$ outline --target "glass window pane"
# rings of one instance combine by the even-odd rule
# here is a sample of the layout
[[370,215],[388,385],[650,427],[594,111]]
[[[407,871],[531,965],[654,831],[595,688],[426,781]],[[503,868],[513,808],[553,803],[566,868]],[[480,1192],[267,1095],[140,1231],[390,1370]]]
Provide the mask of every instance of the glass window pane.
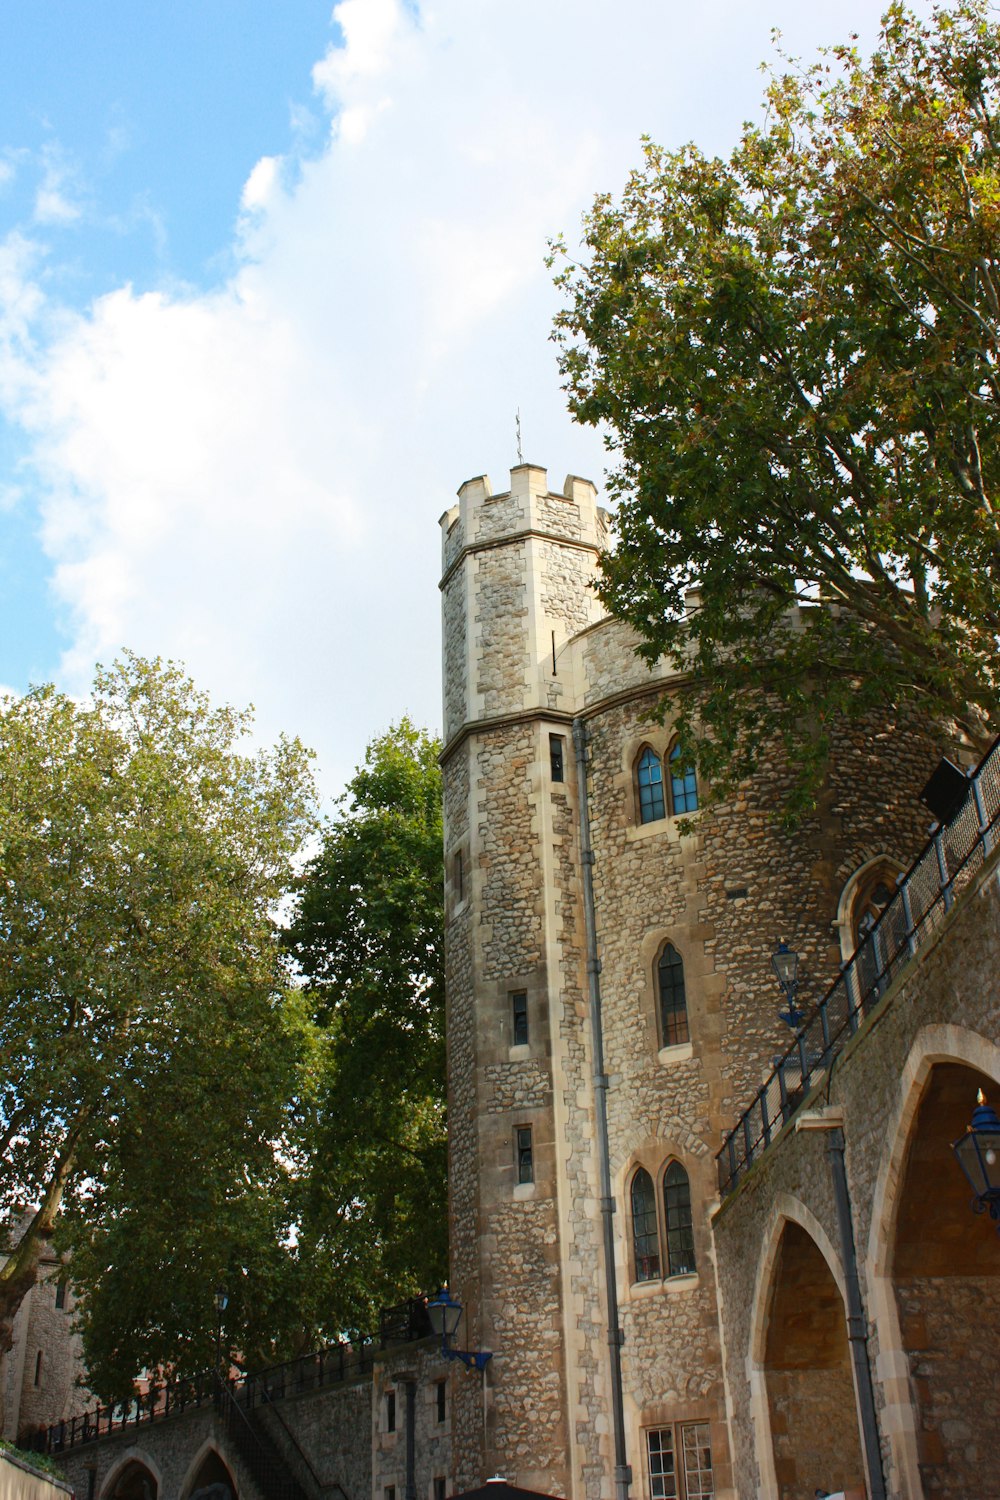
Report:
[[651,1500],[677,1500],[678,1495],[673,1433],[671,1428],[646,1430],[649,1479],[649,1491]]
[[671,805],[674,816],[695,811],[698,807],[697,783],[695,770],[691,768],[682,769],[680,763],[680,745],[676,744],[669,755],[670,767]]
[[517,1128],[517,1156],[518,1178],[519,1185],[534,1182],[533,1165],[532,1133],[530,1127]]
[[640,1282],[660,1277],[660,1261],[655,1194],[652,1179],[645,1170],[639,1169],[632,1180],[631,1201],[635,1281]]
[[643,824],[665,818],[665,805],[661,763],[659,758],[651,748],[645,747],[638,762],[637,775],[639,798],[640,820]]
[[661,1046],[670,1046],[685,1042],[689,1039],[689,1034],[683,964],[681,957],[673,945],[668,943],[661,954],[658,965],[658,983],[661,1029]]
[[512,1008],[512,1044],[516,1046],[528,1044],[528,1029],[527,992],[513,992],[511,996]]
[[682,1166],[676,1161],[670,1164],[664,1176],[664,1199],[667,1230],[668,1274],[672,1276],[692,1273],[696,1270],[692,1222],[692,1213],[689,1180]]
[[708,1422],[685,1425],[682,1430],[683,1459],[686,1500],[714,1500],[715,1491],[710,1439],[710,1430]]

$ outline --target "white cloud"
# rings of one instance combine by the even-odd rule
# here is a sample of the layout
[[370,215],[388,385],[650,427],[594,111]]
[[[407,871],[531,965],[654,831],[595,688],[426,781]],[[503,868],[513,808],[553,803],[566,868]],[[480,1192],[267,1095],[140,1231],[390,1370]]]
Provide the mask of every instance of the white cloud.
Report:
[[[220,290],[139,294],[125,286],[75,316],[46,300],[38,247],[16,234],[0,245],[0,403],[27,428],[41,485],[44,542],[73,638],[62,669],[66,688],[81,690],[96,658],[108,659],[121,646],[182,658],[200,682],[235,702],[256,701],[263,733],[287,729],[317,745],[328,787],[348,775],[369,736],[405,711],[438,723],[437,519],[464,478],[489,468],[497,488],[514,458],[514,409],[521,408],[526,458],[550,465],[557,486],[568,469],[599,477],[603,451],[594,433],[574,431],[565,416],[548,335],[556,302],[543,261],[547,236],[574,227],[596,190],[620,187],[645,130],[673,145],[691,136],[724,150],[761,93],[756,66],[781,5],[717,0],[697,14],[635,0],[438,0],[416,12],[400,0],[344,0],[334,11],[341,38],[313,70],[331,130],[321,154],[298,162],[266,155],[246,179],[235,245],[239,268]],[[785,40],[794,49],[874,23],[881,0],[855,0],[790,9]],[[50,218],[75,212],[55,158],[44,211]]]

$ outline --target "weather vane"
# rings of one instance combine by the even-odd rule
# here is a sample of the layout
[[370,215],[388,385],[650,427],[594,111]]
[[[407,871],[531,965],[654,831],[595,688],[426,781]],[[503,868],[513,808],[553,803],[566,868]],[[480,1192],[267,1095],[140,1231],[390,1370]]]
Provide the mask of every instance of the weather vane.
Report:
[[516,435],[517,457],[519,466],[523,462],[520,415],[519,408],[516,411],[515,421]]

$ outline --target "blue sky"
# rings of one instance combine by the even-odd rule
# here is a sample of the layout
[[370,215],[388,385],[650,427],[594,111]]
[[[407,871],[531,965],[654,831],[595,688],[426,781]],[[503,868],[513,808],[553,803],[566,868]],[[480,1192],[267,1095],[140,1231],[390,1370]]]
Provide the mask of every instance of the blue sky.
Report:
[[7,7],[0,58],[0,683],[16,691],[48,678],[77,693],[120,647],[179,658],[214,696],[256,704],[262,736],[296,732],[317,748],[324,789],[336,791],[370,739],[404,711],[432,726],[439,724],[438,520],[463,479],[486,470],[499,490],[514,459],[514,411],[520,407],[526,459],[548,465],[555,488],[568,470],[602,479],[600,439],[568,422],[548,335],[557,302],[543,260],[548,236],[573,233],[595,191],[620,188],[645,132],[672,147],[688,139],[724,153],[759,106],[771,27],[781,27],[788,50],[806,54],[857,29],[864,44],[874,39],[880,6],[870,0],[702,0],[408,0],[161,0],[59,0]]

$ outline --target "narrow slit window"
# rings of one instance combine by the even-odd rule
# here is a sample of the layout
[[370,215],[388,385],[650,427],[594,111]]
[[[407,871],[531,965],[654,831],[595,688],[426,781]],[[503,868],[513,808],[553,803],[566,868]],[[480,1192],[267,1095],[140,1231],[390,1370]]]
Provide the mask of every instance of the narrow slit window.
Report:
[[34,1381],[35,1388],[41,1386],[43,1361],[43,1352],[39,1349],[36,1354]]
[[518,991],[511,994],[512,1017],[512,1045],[517,1046],[527,1045],[529,1038],[527,999],[527,991]]
[[460,902],[464,899],[464,860],[462,851],[460,850],[454,855],[454,881],[457,900]]
[[644,824],[665,818],[665,808],[662,766],[659,756],[647,745],[640,755],[637,766],[637,782],[638,786],[640,821]]
[[652,1179],[647,1171],[641,1168],[635,1173],[631,1188],[631,1208],[635,1281],[642,1282],[660,1278],[660,1259],[655,1194]]
[[387,1433],[396,1431],[396,1398],[394,1390],[386,1394],[385,1401],[386,1429]]
[[669,1047],[689,1041],[689,1031],[683,961],[679,953],[671,943],[666,943],[657,964],[657,983],[660,1017],[661,1047]]
[[551,781],[562,783],[564,779],[564,738],[556,735],[549,735]]
[[438,1423],[442,1423],[446,1420],[447,1400],[447,1382],[443,1380],[437,1382],[436,1389],[436,1419]]
[[663,1187],[667,1236],[667,1248],[669,1275],[674,1276],[695,1273],[696,1267],[695,1262],[690,1185],[687,1174],[680,1164],[674,1160],[665,1171]]
[[516,1132],[518,1184],[526,1184],[534,1182],[532,1131],[530,1127],[519,1127]]
[[692,767],[682,768],[680,756],[680,746],[678,742],[671,750],[669,756],[671,799],[672,812],[676,816],[696,811],[698,807],[698,798],[696,772]]
[[66,1301],[67,1283],[65,1278],[61,1278],[56,1282],[55,1299],[55,1305],[56,1309],[64,1309],[66,1305]]
[[434,1478],[433,1485],[433,1500],[445,1500],[446,1490],[446,1481],[444,1476],[439,1476]]

